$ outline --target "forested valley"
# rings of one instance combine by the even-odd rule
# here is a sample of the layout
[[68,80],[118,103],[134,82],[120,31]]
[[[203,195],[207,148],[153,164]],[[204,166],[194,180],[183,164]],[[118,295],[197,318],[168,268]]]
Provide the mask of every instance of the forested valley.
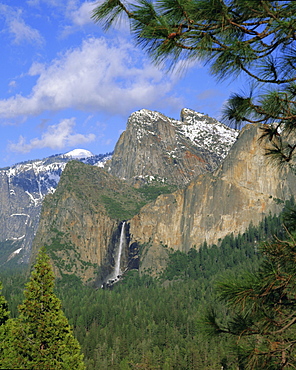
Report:
[[[234,276],[243,271],[256,271],[262,258],[260,251],[262,243],[274,238],[285,239],[286,233],[281,216],[270,216],[264,219],[257,228],[251,224],[246,232],[235,237],[231,235],[219,241],[219,245],[207,246],[206,242],[199,250],[191,249],[188,254],[172,251],[167,268],[157,279],[146,275],[140,276],[137,270],[129,271],[120,282],[114,285],[112,289],[96,289],[91,286],[84,286],[76,276],[66,276],[56,281],[56,295],[61,299],[64,312],[81,346],[87,370],[102,369],[216,369],[245,369],[240,363],[240,354],[235,345],[235,338],[230,336],[210,336],[204,321],[206,310],[213,307],[222,321],[228,314],[228,307],[217,299],[215,288],[217,282],[227,275]],[[18,313],[17,306],[22,302],[24,285],[28,278],[27,271],[1,271],[2,293],[7,300],[11,317],[17,317]],[[291,208],[291,202],[286,202],[286,209]]]

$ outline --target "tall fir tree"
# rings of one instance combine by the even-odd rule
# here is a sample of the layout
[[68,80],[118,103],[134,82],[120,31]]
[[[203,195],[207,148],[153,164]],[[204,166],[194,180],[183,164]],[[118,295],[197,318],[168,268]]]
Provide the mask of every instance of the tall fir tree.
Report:
[[54,276],[49,258],[43,247],[37,256],[37,260],[28,283],[24,292],[25,297],[23,302],[19,307],[19,317],[13,321],[9,321],[8,325],[6,342],[4,345],[4,357],[2,360],[2,368],[21,369],[34,369],[39,370],[50,369],[57,370],[61,369],[74,370],[84,370],[85,366],[83,360],[79,343],[74,337],[70,326],[62,310],[61,302],[54,293]]

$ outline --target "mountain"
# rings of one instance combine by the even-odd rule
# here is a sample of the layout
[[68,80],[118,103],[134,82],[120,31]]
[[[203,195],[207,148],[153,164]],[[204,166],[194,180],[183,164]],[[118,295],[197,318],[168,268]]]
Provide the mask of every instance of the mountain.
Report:
[[142,208],[140,212],[129,221],[130,231],[130,243],[136,246],[145,246],[142,253],[141,270],[157,273],[164,265],[169,249],[178,250],[186,252],[191,248],[197,248],[206,241],[208,245],[219,244],[219,240],[231,233],[237,235],[244,232],[251,222],[256,226],[266,215],[277,214],[282,210],[284,202],[296,196],[296,183],[295,173],[287,167],[280,169],[264,155],[265,149],[270,141],[259,140],[262,132],[260,125],[246,125],[223,162],[215,172],[201,175],[188,184],[185,188],[168,195],[161,195],[153,202]]
[[[28,262],[30,257],[30,249],[38,226],[41,207],[45,196],[54,192],[57,186],[62,172],[69,161],[73,159],[88,164],[105,168],[111,176],[123,179],[129,185],[141,186],[146,193],[145,200],[141,199],[142,204],[154,198],[160,193],[174,191],[174,186],[178,187],[182,186],[195,176],[206,171],[213,170],[221,161],[235,140],[238,132],[223,125],[217,121],[205,115],[184,108],[181,113],[181,120],[179,121],[166,117],[160,113],[143,110],[133,113],[128,120],[126,131],[121,135],[112,157],[107,155],[96,156],[84,149],[76,149],[65,154],[53,156],[47,159],[21,163],[6,169],[0,169],[0,196],[2,200],[0,209],[1,229],[0,265],[9,261]],[[146,189],[145,185],[153,183],[153,189]],[[85,178],[86,184],[91,180]]]
[[[99,280],[104,282],[114,267],[122,229],[122,221],[131,219],[140,212],[141,208],[162,193],[170,193],[194,178],[200,173],[208,172],[217,166],[226,155],[238,135],[238,131],[228,128],[215,120],[187,109],[181,111],[181,121],[169,119],[160,113],[143,110],[134,113],[129,117],[126,130],[121,136],[115,148],[113,156],[106,164],[104,169],[97,169],[74,162],[67,165],[56,192],[45,199],[39,229],[34,241],[33,255],[40,245],[46,245],[55,263],[55,274],[60,275],[74,273],[82,278],[85,282],[93,280],[99,275]],[[126,241],[122,261],[122,269],[139,266],[138,248]],[[129,237],[129,224],[127,223],[124,231],[127,241]]]
[[95,165],[103,165],[103,162],[111,156],[107,155],[94,155],[87,151],[79,150],[60,155],[56,155],[41,160],[36,160],[19,163],[11,167],[0,169],[0,263],[2,264],[17,257],[18,262],[28,262],[30,257],[30,253],[32,242],[37,230],[42,203],[46,195],[54,192],[56,188],[63,170],[68,162],[73,159],[78,159],[83,162]]
[[[137,183],[135,173],[132,168],[125,172],[129,179],[120,179],[113,175],[112,158],[106,165],[107,171],[75,162],[68,163],[55,193],[46,197],[38,231],[33,246],[34,254],[41,245],[46,245],[54,262],[56,274],[60,275],[76,273],[84,282],[96,281],[98,285],[107,282],[115,267],[123,226],[125,241],[120,266],[121,271],[131,268],[139,268],[141,272],[156,274],[165,266],[169,250],[180,250],[185,252],[192,248],[197,248],[205,242],[218,244],[225,235],[243,233],[251,222],[256,226],[266,215],[280,213],[285,201],[296,195],[296,183],[294,173],[287,169],[279,170],[263,155],[268,142],[259,142],[261,131],[261,125],[246,125],[225,158],[214,172],[207,171],[192,179],[186,186],[173,192],[169,188],[161,189],[162,182],[153,181],[143,186],[131,186]],[[155,145],[151,145],[152,133],[146,148],[146,158],[141,157],[145,149],[135,150],[141,158],[132,154],[135,163],[143,163],[137,167],[147,180],[149,172],[144,172],[149,154],[159,142],[158,136],[154,135]],[[129,155],[125,152],[133,147],[124,141],[135,143],[135,139],[126,133],[120,139],[121,144],[116,147],[116,155],[123,158],[130,164]],[[154,201],[152,194],[158,197]],[[165,193],[158,196],[157,192]]]
[[[102,168],[71,160],[63,172],[55,192],[45,197],[38,230],[33,244],[32,257],[41,245],[46,245],[52,259],[57,276],[74,273],[85,282],[94,282],[99,285],[118,279],[113,271],[123,272],[127,269],[135,268],[155,275],[164,268],[170,250],[178,250],[186,252],[191,248],[197,248],[205,242],[218,244],[221,239],[228,234],[243,233],[251,222],[256,226],[266,215],[279,213],[285,201],[296,195],[295,174],[287,168],[279,169],[269,162],[264,154],[269,142],[259,140],[262,131],[260,125],[246,125],[236,139],[238,132],[196,112],[183,109],[180,121],[171,120],[157,112],[143,110],[133,113],[129,119],[126,132],[122,134],[116,146],[113,157],[108,159]],[[122,255],[117,254],[122,248]]]
[[[54,268],[56,276],[73,273],[81,277],[84,282],[93,281],[97,278],[99,268],[103,266],[105,270],[102,275],[106,276],[111,273],[109,266],[114,265],[115,248],[120,234],[120,220],[128,219],[135,215],[147,201],[141,192],[123,181],[109,174],[101,168],[95,167],[72,161],[66,166],[56,191],[45,198],[39,227],[33,245],[33,256],[41,245],[45,245],[54,263]],[[128,263],[126,255],[125,263]]]
[[64,154],[64,157],[69,157],[73,159],[83,159],[91,157],[95,156],[94,155],[93,153],[87,150],[83,149],[75,149],[69,152]]
[[230,128],[210,117],[189,109],[182,109],[180,120],[171,119],[158,112],[143,109],[134,113],[129,117],[126,130],[122,134],[117,143],[109,167],[109,173],[114,176],[125,180],[129,183],[141,186],[156,180],[181,187],[200,174],[209,171],[213,171],[225,157],[238,136],[239,131]]

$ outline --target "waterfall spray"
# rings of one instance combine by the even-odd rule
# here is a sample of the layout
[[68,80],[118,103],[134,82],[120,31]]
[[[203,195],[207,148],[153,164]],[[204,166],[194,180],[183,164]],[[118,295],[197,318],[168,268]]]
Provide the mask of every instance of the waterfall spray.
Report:
[[122,225],[120,237],[120,239],[118,251],[116,258],[114,270],[113,277],[116,281],[121,274],[121,270],[120,267],[122,251],[123,246],[125,238],[125,222],[123,222]]

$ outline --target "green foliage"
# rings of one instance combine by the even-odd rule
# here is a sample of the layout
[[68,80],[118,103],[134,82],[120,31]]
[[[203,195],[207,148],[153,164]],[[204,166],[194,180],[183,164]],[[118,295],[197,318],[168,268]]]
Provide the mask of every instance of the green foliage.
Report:
[[[112,218],[120,221],[129,219],[139,212],[141,208],[150,201],[155,199],[159,195],[163,193],[170,193],[177,188],[172,186],[156,181],[149,185],[145,185],[143,188],[137,189],[123,181],[112,176],[102,169],[75,161],[71,161],[66,166],[55,194],[50,197],[45,199],[44,207],[50,208],[59,206],[59,202],[69,191],[75,199],[78,208],[79,206],[82,212],[92,213],[105,212]],[[56,233],[56,238],[61,236]]]
[[292,200],[288,203],[285,206],[283,213],[283,220],[284,224],[290,232],[295,232],[296,230],[296,207],[295,200],[293,197]]
[[114,219],[120,220],[124,220],[129,219],[139,212],[140,208],[146,203],[144,202],[139,202],[139,199],[130,197],[125,197],[124,195],[114,194],[113,196],[101,195],[101,199],[106,209],[109,216]]
[[[261,252],[264,258],[257,269],[253,272],[247,271],[236,275],[232,274],[224,278],[217,283],[218,296],[222,302],[227,303],[228,313],[222,320],[210,309],[205,318],[205,322],[209,324],[209,329],[212,334],[225,334],[237,337],[238,344],[243,355],[242,360],[245,369],[257,369],[261,368],[273,370],[288,368],[295,368],[296,364],[296,334],[295,329],[296,319],[295,315],[296,303],[295,297],[296,293],[296,245],[294,239],[285,240],[276,239],[272,242],[264,243],[261,247]],[[287,217],[287,211],[283,214]]]
[[268,137],[270,141],[266,154],[271,155],[280,164],[291,163],[296,149],[295,139],[289,134],[296,131],[296,62],[296,41],[295,37],[296,27],[296,2],[292,0],[287,1],[253,0],[165,0],[148,1],[144,0],[134,1],[105,0],[94,9],[92,18],[107,30],[123,16],[127,16],[131,31],[137,44],[145,50],[155,63],[164,65],[169,68],[195,60],[202,60],[211,67],[211,71],[218,79],[235,78],[240,74],[247,76],[250,81],[250,88],[244,93],[236,93],[231,96],[223,111],[224,119],[231,124],[240,125],[246,122],[255,123],[267,123],[262,132],[262,137]]
[[[12,267],[17,268],[16,258],[10,258],[11,254],[23,246],[22,245],[22,241],[16,241],[7,240],[5,241],[1,241],[0,244],[0,261],[1,269],[9,269]],[[22,253],[22,251],[20,251],[17,255],[17,257],[21,257]]]
[[[0,295],[0,326],[4,324],[8,320],[9,316],[8,307],[6,299],[5,300],[4,296]],[[0,294],[2,290],[2,284],[0,281]]]
[[139,193],[143,194],[144,197],[146,201],[151,201],[156,199],[159,195],[172,193],[173,191],[177,190],[177,187],[173,185],[169,185],[164,183],[155,182],[157,183],[152,183],[148,185],[146,185],[137,189]]
[[246,232],[235,237],[231,234],[227,236],[218,245],[209,246],[205,243],[197,250],[192,248],[187,254],[179,251],[170,252],[168,265],[163,274],[162,279],[166,279],[170,280],[177,279],[197,279],[201,277],[208,278],[220,272],[220,273],[230,269],[235,270],[237,265],[251,268],[255,268],[259,263],[261,259],[260,246],[261,242],[270,239],[275,235],[282,238],[285,232],[281,226],[281,217],[270,215],[261,222],[258,227],[254,227],[251,223]]
[[[168,268],[162,278],[155,279],[147,275],[139,275],[138,271],[131,271],[124,276],[123,280],[114,285],[112,290],[94,289],[89,286],[84,286],[79,278],[74,275],[66,275],[57,281],[55,289],[56,294],[61,300],[65,314],[74,329],[74,334],[80,343],[87,370],[106,369],[130,369],[134,370],[142,368],[151,369],[205,370],[220,369],[243,369],[244,352],[236,346],[236,336],[209,336],[203,322],[205,307],[214,306],[210,320],[216,320],[216,332],[221,333],[221,325],[226,317],[230,317],[230,309],[224,303],[217,300],[213,288],[217,281],[221,281],[221,274],[231,270],[236,277],[252,265],[254,271],[262,259],[262,254],[257,253],[253,244],[260,245],[262,240],[269,239],[274,233],[282,238],[281,218],[268,216],[259,227],[250,226],[246,232],[236,238],[231,235],[219,241],[219,246],[210,247],[205,244],[198,250],[193,249],[187,254],[178,252],[171,254]],[[8,286],[6,297],[10,304],[10,291],[20,284],[20,278],[14,286],[15,275],[12,279],[3,275],[2,279]],[[244,325],[248,322],[246,317],[242,315],[235,320]],[[9,325],[4,325],[8,334],[13,331],[13,322],[9,321]]]
[[176,187],[156,182],[157,183],[151,183],[137,189],[135,188],[126,186],[126,190],[124,193],[112,192],[108,192],[108,194],[102,194],[101,199],[110,217],[119,220],[124,220],[131,219],[134,215],[138,213],[143,206],[149,202],[155,200],[159,195],[164,194],[170,193],[177,189]]
[[80,347],[77,341],[73,336],[71,328],[61,309],[61,303],[54,293],[54,277],[49,259],[44,250],[42,248],[37,257],[37,261],[31,274],[30,280],[26,287],[24,294],[25,298],[23,302],[19,307],[20,316],[14,320],[9,320],[6,329],[6,335],[3,346],[2,368],[6,368],[17,369],[21,368],[30,369],[83,369],[85,368],[80,351]]

